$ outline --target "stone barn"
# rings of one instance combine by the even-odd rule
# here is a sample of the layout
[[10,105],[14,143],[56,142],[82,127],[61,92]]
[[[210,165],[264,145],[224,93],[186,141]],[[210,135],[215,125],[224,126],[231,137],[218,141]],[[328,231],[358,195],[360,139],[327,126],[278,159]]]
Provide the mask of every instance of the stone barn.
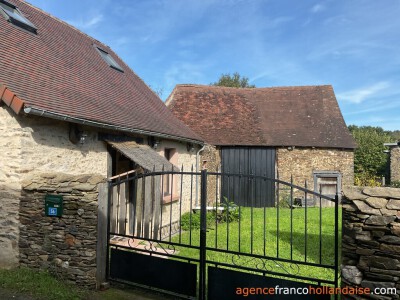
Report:
[[[202,153],[202,162],[209,170],[214,171],[218,168],[224,172],[259,175],[288,182],[293,178],[293,183],[302,186],[307,182],[308,187],[324,194],[333,195],[341,192],[342,185],[353,185],[353,151],[356,145],[344,121],[332,87],[328,85],[261,88],[236,88],[185,84],[176,86],[168,98],[166,103],[174,115],[205,140],[207,145]],[[257,181],[254,188],[245,181],[237,182],[229,182],[226,178],[222,182],[222,193],[236,199],[239,204],[258,207],[275,205],[273,197],[279,187],[272,182]],[[242,197],[251,189],[255,197],[249,200]],[[216,198],[211,193],[209,198]]]

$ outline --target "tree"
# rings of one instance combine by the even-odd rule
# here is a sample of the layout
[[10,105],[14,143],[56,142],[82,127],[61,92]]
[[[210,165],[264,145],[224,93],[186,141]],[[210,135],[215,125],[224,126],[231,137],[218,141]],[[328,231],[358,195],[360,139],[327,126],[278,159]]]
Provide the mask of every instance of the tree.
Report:
[[236,72],[232,75],[228,73],[226,74],[222,74],[217,82],[211,83],[211,85],[218,86],[232,87],[241,88],[255,88],[255,85],[251,85],[249,84],[249,80],[248,78],[243,76],[243,77],[237,72]]
[[357,145],[354,155],[354,169],[356,182],[365,185],[365,181],[373,180],[379,177],[386,175],[388,157],[386,153],[384,153],[385,147],[383,144],[388,142],[392,142],[393,138],[390,134],[390,132],[384,131],[381,127],[363,126],[359,127],[354,125],[350,125],[349,129],[356,141]]
[[400,130],[394,130],[396,131],[391,131],[390,134],[395,140],[400,141]]

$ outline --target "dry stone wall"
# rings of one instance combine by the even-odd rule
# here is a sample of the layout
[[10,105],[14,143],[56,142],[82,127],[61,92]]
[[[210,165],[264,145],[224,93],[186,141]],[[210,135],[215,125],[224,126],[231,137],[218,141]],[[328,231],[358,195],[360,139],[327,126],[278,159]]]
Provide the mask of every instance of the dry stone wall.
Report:
[[[70,175],[59,173],[42,174],[23,181],[19,212],[20,219],[19,250],[20,264],[32,268],[46,269],[70,282],[89,287],[94,288],[96,284],[96,262],[98,185],[106,180],[100,175]],[[64,208],[62,217],[51,217],[45,216],[45,194],[62,195]]]
[[[342,285],[355,287],[358,286],[373,289],[377,287],[385,287],[396,288],[398,294],[400,289],[400,189],[377,187],[373,188],[367,187],[363,188],[357,187],[346,187],[343,192],[342,255]],[[382,296],[370,299],[399,299],[398,295],[390,296]],[[353,297],[357,299],[365,299],[359,298]]]
[[400,147],[395,147],[391,149],[390,167],[391,173],[391,181],[400,181]]

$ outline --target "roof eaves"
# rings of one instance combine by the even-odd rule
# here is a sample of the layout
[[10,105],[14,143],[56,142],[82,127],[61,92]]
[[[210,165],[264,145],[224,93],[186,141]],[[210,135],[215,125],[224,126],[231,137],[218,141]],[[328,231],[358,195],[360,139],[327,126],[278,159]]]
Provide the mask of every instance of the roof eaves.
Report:
[[9,107],[18,115],[24,106],[25,102],[22,100],[14,93],[3,84],[0,84],[0,103],[4,103],[5,104]]
[[201,145],[205,144],[202,141],[188,138],[146,130],[135,128],[131,128],[105,123],[95,121],[81,118],[79,118],[50,111],[25,105],[24,113],[39,116],[70,122],[85,125],[101,128],[109,129],[114,130],[131,133],[141,134],[163,138],[177,140]]

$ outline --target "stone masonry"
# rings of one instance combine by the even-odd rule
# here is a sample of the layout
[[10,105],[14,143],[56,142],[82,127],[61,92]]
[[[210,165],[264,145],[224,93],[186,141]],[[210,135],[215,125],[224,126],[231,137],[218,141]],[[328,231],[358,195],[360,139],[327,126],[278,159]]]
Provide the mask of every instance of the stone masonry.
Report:
[[[296,148],[290,150],[286,148],[276,148],[276,170],[280,179],[289,183],[293,174],[293,183],[304,187],[304,183],[307,179],[308,189],[314,189],[314,182],[313,171],[337,171],[341,173],[342,177],[342,185],[354,185],[354,172],[353,168],[354,162],[354,154],[352,150],[328,149],[304,148]],[[208,144],[202,154],[202,160],[207,162],[207,169],[211,172],[215,172],[221,163],[220,150]],[[215,179],[211,178],[208,182],[208,197],[209,201],[215,199]]]
[[[23,180],[19,212],[20,221],[19,250],[20,264],[32,268],[46,269],[69,282],[92,288],[96,286],[96,261],[98,184],[106,180],[100,175],[71,175],[59,173],[44,173],[38,176]],[[62,217],[45,217],[44,200],[46,194],[62,195],[64,208]]]
[[[342,253],[342,287],[346,286],[370,288],[372,290],[377,287],[396,288],[398,295],[400,290],[400,189],[377,187],[372,188],[368,187],[346,187],[343,192]],[[377,296],[371,295],[369,299],[399,299],[399,295]],[[341,299],[366,299],[359,297],[350,297]]]
[[106,176],[107,170],[107,150],[105,144],[97,139],[97,132],[90,128],[86,128],[88,136],[84,145],[76,145],[71,143],[69,139],[69,127],[67,123],[44,118],[32,117],[26,117],[22,118],[15,115],[8,107],[0,106],[0,148],[2,152],[0,159],[0,268],[10,268],[18,266],[19,260],[18,244],[19,236],[19,218],[18,209],[21,195],[21,182],[31,176],[50,171],[71,174],[81,174],[89,172]]
[[[207,169],[208,172],[221,172],[221,160],[220,151],[215,147],[211,145],[206,145],[204,150],[203,150],[199,164],[199,170],[202,170],[203,167]],[[216,201],[216,196],[218,201],[220,201],[219,196],[219,192],[217,189],[217,185],[220,185],[220,181],[216,181],[215,176],[209,176],[207,183],[207,199],[208,205],[214,205]]]
[[339,171],[342,175],[342,185],[354,185],[354,173],[353,169],[354,163],[354,154],[352,150],[328,149],[306,148],[295,148],[291,150],[284,148],[277,148],[277,169],[279,173],[279,179],[290,183],[290,178],[293,174],[293,182],[298,185],[303,186],[306,179],[309,188],[313,189],[314,184],[313,179],[313,171]]
[[394,181],[400,181],[400,147],[395,147],[391,148],[390,161],[391,179],[392,183]]

